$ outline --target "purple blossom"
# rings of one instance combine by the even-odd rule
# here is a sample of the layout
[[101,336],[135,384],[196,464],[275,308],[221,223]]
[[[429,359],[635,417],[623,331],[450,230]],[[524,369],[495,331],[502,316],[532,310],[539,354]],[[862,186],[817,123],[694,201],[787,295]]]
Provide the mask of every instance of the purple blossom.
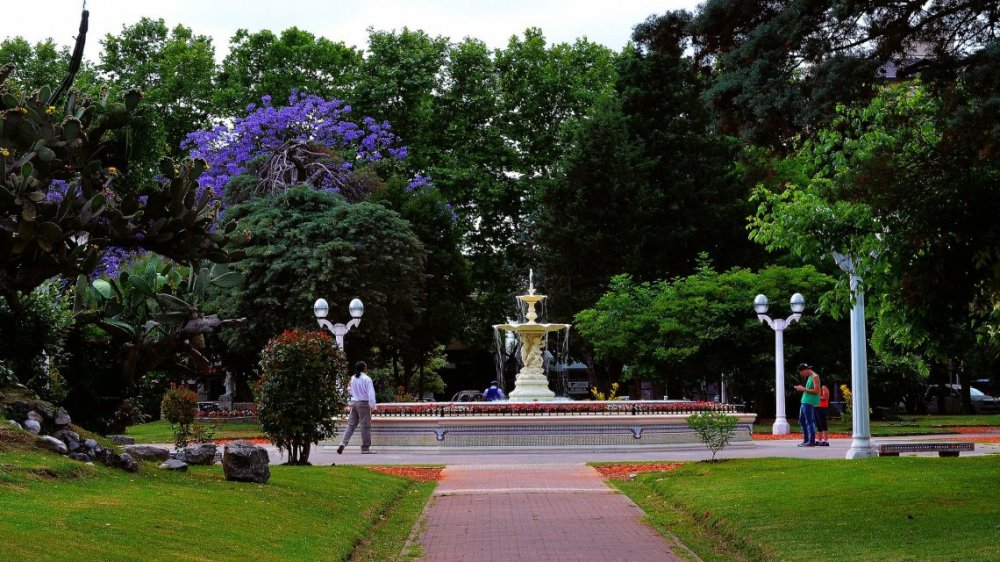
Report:
[[406,187],[406,191],[412,191],[431,185],[431,177],[417,174],[410,180]]
[[61,203],[63,199],[64,199],[69,188],[69,183],[63,180],[54,179],[50,183],[45,198],[45,202],[50,203]]
[[[191,156],[204,158],[210,166],[200,179],[201,186],[221,195],[232,177],[248,172],[248,164],[253,160],[292,141],[320,144],[337,153],[344,161],[340,168],[346,174],[351,174],[357,164],[378,162],[387,156],[394,160],[404,159],[408,153],[388,124],[366,116],[360,125],[348,119],[352,108],[337,99],[327,100],[293,90],[285,107],[271,106],[271,96],[262,96],[260,107],[249,105],[247,117],[234,119],[231,124],[218,124],[210,130],[190,133],[181,146],[190,149]],[[345,183],[345,177],[328,177],[318,178],[317,187],[335,187]]]

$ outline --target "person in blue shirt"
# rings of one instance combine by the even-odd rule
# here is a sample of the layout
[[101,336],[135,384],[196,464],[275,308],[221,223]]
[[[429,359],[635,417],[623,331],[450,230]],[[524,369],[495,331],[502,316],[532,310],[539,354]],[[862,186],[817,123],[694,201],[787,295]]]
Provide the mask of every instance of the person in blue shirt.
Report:
[[503,392],[498,386],[498,381],[492,381],[489,388],[483,393],[483,398],[487,401],[492,401],[505,400],[506,398]]

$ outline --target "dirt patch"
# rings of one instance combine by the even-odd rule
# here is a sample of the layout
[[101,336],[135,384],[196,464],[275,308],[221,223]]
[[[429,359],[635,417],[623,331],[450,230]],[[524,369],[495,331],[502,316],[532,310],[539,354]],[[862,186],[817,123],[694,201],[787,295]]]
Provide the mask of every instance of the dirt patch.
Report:
[[595,467],[602,475],[605,479],[614,480],[627,480],[633,478],[636,474],[644,472],[661,472],[673,470],[684,465],[676,462],[671,464],[626,464],[604,465]]
[[421,482],[440,481],[443,467],[418,467],[396,466],[373,466],[369,469],[382,473],[402,477]]

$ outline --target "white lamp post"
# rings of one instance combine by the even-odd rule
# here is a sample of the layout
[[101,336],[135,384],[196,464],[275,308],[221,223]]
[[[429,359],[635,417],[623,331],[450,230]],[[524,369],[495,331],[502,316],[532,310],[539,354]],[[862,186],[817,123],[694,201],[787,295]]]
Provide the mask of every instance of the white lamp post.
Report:
[[359,325],[364,311],[363,302],[356,298],[351,301],[349,305],[349,312],[352,318],[347,324],[333,324],[326,319],[329,312],[329,306],[325,299],[320,298],[315,301],[314,308],[314,313],[317,319],[319,326],[328,330],[334,335],[338,346],[342,350],[344,350],[344,337],[350,329]]
[[767,297],[759,293],[754,300],[754,309],[760,321],[768,324],[775,331],[775,364],[776,386],[776,417],[772,430],[773,435],[782,435],[790,433],[790,427],[786,418],[785,405],[785,376],[783,348],[783,330],[792,323],[799,320],[805,307],[805,300],[802,294],[796,293],[790,298],[790,306],[793,314],[785,319],[778,318],[774,319],[766,315],[769,305]]
[[833,252],[832,254],[838,266],[850,275],[850,288],[854,298],[854,305],[850,313],[851,327],[851,352],[853,429],[852,436],[852,443],[845,457],[849,459],[875,457],[876,455],[871,443],[869,411],[866,332],[864,310],[864,293],[860,284],[861,280],[851,256]]

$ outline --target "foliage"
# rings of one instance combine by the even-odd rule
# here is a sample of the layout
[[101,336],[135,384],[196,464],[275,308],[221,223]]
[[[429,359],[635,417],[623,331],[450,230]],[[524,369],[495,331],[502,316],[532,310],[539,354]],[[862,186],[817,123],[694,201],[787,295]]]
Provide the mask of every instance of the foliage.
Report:
[[617,396],[619,388],[619,382],[612,382],[607,394],[599,390],[595,387],[591,388],[590,392],[594,400],[603,401],[609,401],[620,400],[621,398]]
[[[998,141],[995,78],[998,59],[996,39],[1000,23],[992,3],[978,0],[936,0],[920,3],[824,1],[798,0],[777,3],[760,0],[709,0],[680,34],[690,36],[701,64],[713,73],[713,84],[705,95],[717,113],[723,130],[737,132],[748,139],[783,151],[790,140],[804,132],[807,136],[828,124],[837,103],[861,102],[871,97],[875,86],[889,79],[906,80],[918,74],[958,102],[954,112],[977,116],[977,126],[956,133],[968,139],[993,137],[985,149],[994,150]],[[977,75],[977,81],[990,73],[993,77],[967,90],[962,83],[964,75]]]
[[735,416],[731,416],[719,411],[710,410],[689,415],[687,419],[688,426],[695,431],[700,439],[712,453],[712,459],[713,463],[717,453],[725,448],[734,435],[738,420]]
[[124,93],[120,102],[103,96],[95,101],[72,91],[63,102],[60,89],[54,92],[46,87],[33,96],[0,95],[0,109],[3,113],[0,135],[0,214],[4,217],[0,235],[0,294],[15,315],[24,312],[19,297],[56,275],[71,277],[90,274],[110,246],[128,249],[142,248],[181,260],[209,257],[223,263],[229,258],[219,247],[227,238],[221,233],[210,232],[219,207],[209,193],[197,193],[197,179],[207,166],[203,160],[185,160],[178,164],[168,159],[161,160],[162,185],[135,185],[127,181],[130,161],[125,139],[111,134],[129,125],[139,108],[140,93],[135,89]]
[[33,45],[21,37],[6,37],[0,44],[0,61],[12,63],[14,67],[6,86],[15,92],[26,95],[45,86],[59,83],[68,71],[69,53],[65,47],[59,48],[52,39],[37,42]]
[[320,192],[310,188],[297,188],[271,198],[262,198],[228,209],[227,218],[237,221],[240,229],[254,233],[243,248],[247,257],[233,266],[247,280],[243,286],[230,292],[218,305],[248,318],[240,328],[225,334],[228,350],[226,366],[249,373],[253,366],[247,363],[266,342],[269,336],[288,328],[314,322],[310,311],[315,300],[320,295],[334,305],[333,314],[347,314],[336,303],[345,305],[359,295],[365,304],[365,315],[359,327],[348,335],[348,349],[378,346],[409,333],[420,317],[420,295],[426,279],[424,271],[425,252],[409,225],[394,212],[374,203],[348,204],[337,195]]
[[[300,185],[310,185],[354,199],[361,199],[371,190],[369,177],[357,168],[372,167],[384,160],[397,160],[406,157],[407,149],[398,145],[398,139],[388,122],[366,117],[358,123],[348,120],[353,108],[337,99],[328,100],[293,90],[288,100],[289,106],[279,107],[273,106],[269,95],[262,96],[260,108],[253,104],[247,107],[248,115],[217,125],[210,130],[190,132],[184,144],[195,156],[205,158],[210,164],[200,178],[202,187],[219,194],[225,193],[228,202],[242,202],[255,195],[274,195],[286,189]],[[239,193],[228,193],[227,187],[231,179],[242,174],[254,174],[259,178]]]
[[58,389],[65,384],[58,370],[65,365],[64,352],[68,335],[74,324],[71,299],[65,295],[56,281],[50,281],[42,284],[25,297],[19,295],[18,300],[23,308],[20,314],[14,314],[1,296],[0,303],[0,356],[16,377],[16,381],[25,384],[45,400],[60,404],[65,396],[64,389]]
[[849,388],[846,384],[840,385],[840,389],[844,402],[844,410],[841,415],[841,422],[851,427],[853,423],[853,395]]
[[[149,420],[150,416],[143,412],[137,398],[128,398],[123,401],[114,414],[108,429],[110,433],[117,434],[124,434],[128,427],[134,425],[144,423]],[[177,406],[172,402],[169,408],[173,409]],[[164,395],[163,400],[166,400],[167,391]],[[175,434],[175,444],[177,437]]]
[[[811,267],[790,268],[774,266],[755,272],[738,267],[719,274],[704,260],[695,275],[655,283],[637,282],[627,275],[612,278],[610,289],[593,307],[576,314],[575,326],[594,348],[597,358],[629,365],[627,377],[667,384],[668,395],[683,396],[722,375],[732,395],[753,403],[754,411],[766,411],[774,401],[773,354],[773,334],[754,317],[751,305],[756,294],[777,295],[805,294],[808,301],[832,287],[833,279]],[[839,329],[827,317],[814,314],[812,306],[795,327],[795,338],[787,338],[785,356],[794,358],[807,349],[814,364],[843,368],[839,362],[846,358],[847,334],[840,340],[829,337]]]
[[[960,360],[966,369],[981,369],[996,357],[995,310],[1000,233],[989,210],[1000,204],[995,178],[1000,177],[1000,160],[981,150],[971,151],[953,138],[942,113],[943,103],[918,84],[885,89],[866,106],[840,108],[829,129],[822,130],[779,165],[784,170],[774,184],[761,185],[755,194],[760,205],[752,223],[752,236],[771,249],[786,249],[812,262],[833,250],[851,257],[877,321],[871,342],[880,353],[898,356],[912,351],[929,364]],[[846,309],[847,300],[824,299],[832,311]],[[847,279],[842,276],[839,283],[843,295]]]
[[361,63],[361,51],[323,37],[317,37],[306,31],[293,27],[276,34],[266,29],[255,33],[241,28],[231,37],[227,54],[218,70],[217,83],[212,99],[217,114],[228,118],[242,115],[248,105],[257,103],[264,95],[284,94],[295,89],[308,94],[325,98],[354,99],[353,93],[358,89],[358,68]]
[[[139,444],[146,444],[163,443],[172,439],[172,432],[168,423],[164,419],[131,426],[125,432]],[[242,439],[257,439],[263,437],[263,433],[258,423],[241,421],[217,420],[213,438],[218,439],[227,439],[231,440]],[[196,421],[196,427],[203,422]]]
[[165,394],[161,403],[161,417],[169,423],[174,437],[174,442],[177,449],[181,449],[188,444],[192,434],[192,426],[197,416],[198,408],[198,399],[197,394],[186,387],[179,387],[172,384]]
[[255,395],[261,427],[279,449],[287,451],[289,456],[288,464],[307,464],[311,445],[336,433],[335,418],[342,414],[347,402],[344,377],[347,372],[346,360],[341,350],[326,332],[286,331],[271,339],[261,353],[261,377],[258,382]]
[[18,379],[14,371],[4,361],[0,360],[0,388],[17,383]]

